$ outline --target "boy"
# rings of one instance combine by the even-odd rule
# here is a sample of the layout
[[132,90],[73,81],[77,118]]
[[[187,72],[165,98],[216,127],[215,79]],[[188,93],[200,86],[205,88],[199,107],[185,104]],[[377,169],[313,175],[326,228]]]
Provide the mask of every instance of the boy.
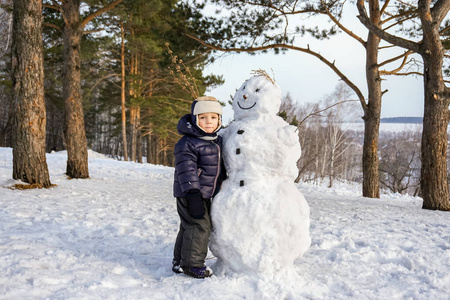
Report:
[[204,264],[208,249],[208,243],[211,230],[211,223],[209,212],[212,197],[218,192],[221,183],[225,176],[225,171],[221,159],[222,138],[216,134],[221,128],[222,107],[214,97],[205,96],[197,99],[192,103],[191,112],[180,119],[177,126],[178,132],[184,136],[177,143],[174,150],[175,156],[174,195],[177,200],[177,209],[181,222],[174,249],[174,257],[172,270],[176,273],[182,273],[197,278],[204,278],[212,275],[212,270]]

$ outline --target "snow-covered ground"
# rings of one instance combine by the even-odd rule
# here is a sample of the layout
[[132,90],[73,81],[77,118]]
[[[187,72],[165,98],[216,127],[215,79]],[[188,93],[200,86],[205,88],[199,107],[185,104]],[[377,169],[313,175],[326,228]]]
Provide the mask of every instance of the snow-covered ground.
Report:
[[215,276],[201,280],[173,274],[171,270],[172,249],[178,227],[178,218],[172,192],[173,168],[115,161],[93,152],[89,153],[90,180],[68,180],[65,176],[66,152],[47,154],[52,184],[57,184],[55,188],[38,190],[12,190],[8,188],[18,182],[11,179],[12,169],[12,152],[10,148],[0,148],[0,299],[449,299],[450,267],[450,212],[421,210],[421,198],[388,194],[379,199],[365,199],[360,196],[360,186],[342,185],[329,189],[324,187],[305,184],[297,185],[311,206],[311,229],[312,245],[303,257],[295,261],[293,268],[275,275],[226,274],[220,271],[213,257],[206,262],[217,272]]

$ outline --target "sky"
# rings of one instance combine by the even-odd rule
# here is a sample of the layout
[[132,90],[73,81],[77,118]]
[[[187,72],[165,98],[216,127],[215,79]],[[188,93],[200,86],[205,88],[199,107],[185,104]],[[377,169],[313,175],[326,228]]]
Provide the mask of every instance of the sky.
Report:
[[[327,95],[332,93],[339,81],[338,76],[327,66],[318,59],[308,54],[289,50],[284,54],[276,54],[272,53],[252,55],[244,53],[226,53],[220,56],[217,61],[207,67],[206,74],[224,75],[225,84],[207,92],[223,101],[228,101],[245,80],[252,76],[252,70],[265,69],[269,74],[273,73],[285,96],[288,92],[294,100],[300,103],[318,102]],[[336,66],[352,81],[356,84],[367,98],[367,92],[365,74],[365,50],[361,44],[342,33],[327,40],[320,41],[304,36],[296,39],[295,45],[301,47],[310,46],[311,50],[318,52],[330,61],[335,61]],[[392,117],[407,116],[418,117],[423,116],[423,78],[416,76],[388,76],[382,83],[382,90],[388,90],[383,97],[381,117]],[[343,23],[366,40],[367,31],[356,17],[356,8],[351,7],[343,19]],[[380,62],[394,54],[403,53],[403,49],[398,48],[393,50],[384,50],[380,52]],[[232,119],[232,109],[228,106],[224,112],[224,121]],[[317,20],[317,24],[324,24],[326,20],[317,16],[306,20],[310,23]],[[355,102],[355,108],[362,116],[362,109],[359,103]],[[388,65],[391,70],[395,65]]]
[[296,185],[310,206],[310,234],[313,242],[305,254],[291,265],[276,273],[223,272],[216,259],[210,252],[206,263],[216,272],[212,277],[202,280],[171,272],[172,251],[179,224],[175,201],[172,195],[173,168],[114,160],[89,150],[90,179],[69,179],[65,175],[67,156],[65,151],[47,154],[51,182],[57,185],[50,189],[14,190],[7,188],[21,182],[12,179],[12,148],[0,148],[0,299],[68,299],[175,300],[202,299],[235,300],[266,300],[270,299],[303,300],[396,299],[439,300],[448,299],[448,283],[450,279],[450,219],[447,212],[420,209],[423,199],[406,195],[383,193],[380,199],[369,199],[361,196],[361,185],[335,182],[333,188],[326,188],[326,184],[303,183]]

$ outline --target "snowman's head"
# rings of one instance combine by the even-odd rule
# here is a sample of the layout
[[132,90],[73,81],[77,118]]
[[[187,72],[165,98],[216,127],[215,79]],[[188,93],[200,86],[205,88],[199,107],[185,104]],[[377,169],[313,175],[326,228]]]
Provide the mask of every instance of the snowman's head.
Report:
[[232,105],[233,107],[235,120],[241,120],[249,118],[255,118],[264,115],[275,115],[278,113],[281,102],[281,90],[278,85],[266,76],[261,75],[252,77],[246,81],[244,83],[237,91],[234,96]]

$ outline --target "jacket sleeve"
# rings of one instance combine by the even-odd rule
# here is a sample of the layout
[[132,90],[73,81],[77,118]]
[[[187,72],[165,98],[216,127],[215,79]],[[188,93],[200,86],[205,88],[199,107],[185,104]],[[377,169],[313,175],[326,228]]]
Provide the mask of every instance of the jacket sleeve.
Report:
[[220,151],[221,160],[220,163],[220,172],[218,175],[216,186],[216,189],[214,193],[213,197],[220,191],[221,187],[223,181],[228,178],[228,176],[223,158],[222,150],[223,148],[223,139],[220,135],[217,142],[221,150]]
[[216,189],[214,193],[213,197],[220,191],[221,187],[223,181],[228,178],[228,176],[226,170],[225,165],[222,159],[221,164],[221,166],[219,175],[217,180]]
[[180,185],[182,191],[185,195],[189,190],[193,190],[195,189],[200,190],[200,186],[197,163],[198,159],[198,154],[194,146],[187,139],[175,147],[175,167],[177,171],[178,181]]

